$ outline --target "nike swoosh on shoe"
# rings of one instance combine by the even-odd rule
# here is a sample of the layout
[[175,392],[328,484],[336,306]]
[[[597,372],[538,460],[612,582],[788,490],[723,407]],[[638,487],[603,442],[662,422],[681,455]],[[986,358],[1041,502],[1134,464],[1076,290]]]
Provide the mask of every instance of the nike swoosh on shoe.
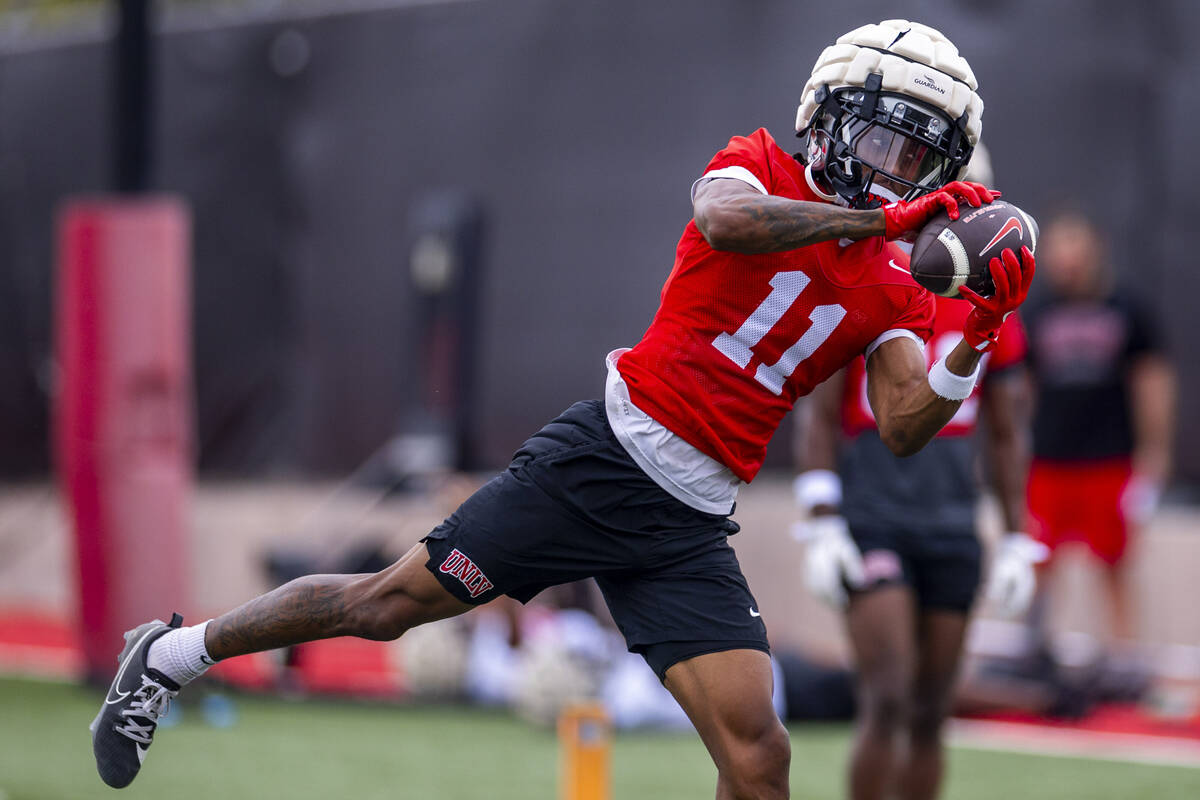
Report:
[[[132,690],[121,692],[119,686],[129,665],[140,651],[142,644],[146,638],[156,631],[152,628],[142,635],[128,652],[127,656],[122,662],[111,686],[105,701],[108,705],[121,702],[131,694]],[[114,692],[119,696],[113,697]]]

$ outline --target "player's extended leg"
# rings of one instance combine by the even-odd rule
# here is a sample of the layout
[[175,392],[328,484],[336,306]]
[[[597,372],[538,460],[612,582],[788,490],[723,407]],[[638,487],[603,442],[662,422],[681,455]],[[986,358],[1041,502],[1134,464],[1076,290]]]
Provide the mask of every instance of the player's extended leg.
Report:
[[931,800],[937,796],[944,769],[942,738],[943,725],[952,707],[954,687],[961,658],[968,619],[967,614],[952,610],[933,609],[922,611],[919,623],[917,665],[909,727],[909,756],[901,770],[898,797],[902,800]]
[[852,594],[847,611],[848,630],[857,668],[859,706],[857,730],[850,763],[849,796],[854,800],[879,800],[890,795],[898,779],[898,738],[909,726],[913,680],[916,667],[916,621],[915,598],[911,588],[903,584],[888,584],[868,592]]
[[760,650],[734,649],[701,655],[672,665],[666,672],[664,682],[693,722],[718,769],[717,800],[775,800],[789,797],[790,744],[787,732],[772,705],[773,676],[769,656]]
[[104,781],[117,789],[128,785],[136,776],[150,746],[158,721],[182,685],[219,659],[331,637],[348,635],[374,639],[393,639],[415,625],[459,614],[473,607],[451,596],[424,565],[428,557],[425,544],[418,544],[392,566],[376,574],[303,576],[204,625],[181,630],[178,614],[168,626],[157,620],[141,625],[126,635],[126,646],[119,657],[119,670],[91,727],[97,768]]
[[205,635],[205,644],[210,656],[216,660],[338,636],[351,636],[379,640],[394,640],[411,627],[460,614],[474,607],[458,600],[445,589],[425,566],[428,556],[425,544],[417,544],[391,566],[375,574],[341,575],[312,575],[298,578],[209,622]]

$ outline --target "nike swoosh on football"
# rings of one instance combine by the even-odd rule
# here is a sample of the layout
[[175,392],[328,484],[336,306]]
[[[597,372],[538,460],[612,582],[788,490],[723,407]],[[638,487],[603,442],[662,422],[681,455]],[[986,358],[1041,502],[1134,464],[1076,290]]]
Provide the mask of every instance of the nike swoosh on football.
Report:
[[1021,238],[1025,235],[1020,221],[1015,217],[1010,217],[987,245],[979,252],[980,258],[994,245],[1009,233],[1015,230]]
[[752,617],[761,617],[761,614],[757,610],[750,606],[749,612]]
[[[106,697],[105,704],[112,704],[120,702],[130,695],[132,691],[121,692],[119,686],[124,673],[138,651],[146,637],[153,633],[155,629],[151,629],[144,634],[129,652],[127,658],[123,661]],[[114,689],[118,696],[114,700],[112,696]]]
[[889,266],[906,274],[911,274],[909,269],[899,265],[893,259],[889,259]]

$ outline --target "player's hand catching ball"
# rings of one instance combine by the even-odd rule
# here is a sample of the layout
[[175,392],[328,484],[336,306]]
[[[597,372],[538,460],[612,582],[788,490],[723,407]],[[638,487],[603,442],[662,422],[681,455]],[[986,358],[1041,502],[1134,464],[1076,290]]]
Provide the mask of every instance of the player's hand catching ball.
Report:
[[1024,302],[1033,279],[1036,264],[1032,252],[1022,245],[1020,262],[1011,249],[1004,249],[1001,258],[990,259],[989,268],[995,287],[995,293],[989,297],[984,297],[966,286],[959,287],[959,292],[974,306],[964,325],[964,337],[968,344],[978,352],[986,352],[996,345],[1001,327],[1006,318]]
[[885,240],[901,239],[911,240],[927,222],[944,209],[952,220],[957,220],[959,216],[958,202],[963,201],[974,208],[990,203],[1000,196],[1000,192],[988,189],[982,184],[964,181],[954,181],[938,190],[910,201],[897,201],[884,207],[885,223]]
[[1009,533],[999,545],[993,559],[988,582],[987,596],[990,601],[996,603],[1001,613],[1008,618],[1014,618],[1023,614],[1028,609],[1036,588],[1036,577],[1034,566],[1046,560],[1050,553],[1045,545],[1032,539],[1024,533]]

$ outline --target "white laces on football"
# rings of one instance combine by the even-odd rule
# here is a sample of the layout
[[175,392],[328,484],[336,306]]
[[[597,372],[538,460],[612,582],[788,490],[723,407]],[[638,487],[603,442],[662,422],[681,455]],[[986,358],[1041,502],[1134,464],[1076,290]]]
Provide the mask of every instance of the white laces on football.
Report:
[[171,698],[178,694],[143,674],[141,687],[135,692],[132,700],[126,708],[121,709],[120,714],[126,718],[124,723],[114,728],[117,732],[138,743],[149,745],[158,719],[168,713]]

